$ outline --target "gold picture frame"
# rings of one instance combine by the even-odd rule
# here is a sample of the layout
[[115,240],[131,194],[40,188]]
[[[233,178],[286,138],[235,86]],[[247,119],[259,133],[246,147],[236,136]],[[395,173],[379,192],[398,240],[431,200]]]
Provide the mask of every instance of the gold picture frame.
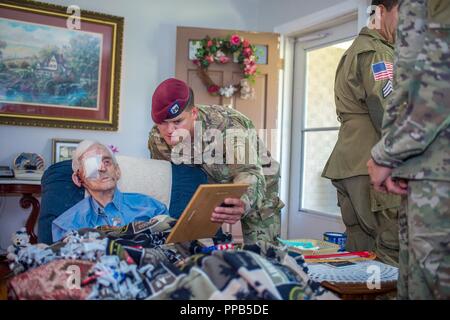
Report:
[[[26,0],[5,0],[0,3],[0,58],[0,124],[114,131],[118,131],[121,65],[124,18],[95,12],[78,9],[78,14],[72,6],[68,7]],[[70,25],[69,20],[79,23]]]
[[54,138],[56,139],[52,139],[52,164],[62,161],[67,160],[71,160],[73,152],[74,152],[78,145],[82,140],[70,139],[60,139]]

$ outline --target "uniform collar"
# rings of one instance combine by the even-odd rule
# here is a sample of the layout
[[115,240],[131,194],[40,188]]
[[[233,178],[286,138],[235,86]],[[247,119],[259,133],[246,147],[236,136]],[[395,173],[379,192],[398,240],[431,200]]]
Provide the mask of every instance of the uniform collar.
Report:
[[360,32],[359,34],[362,35],[368,36],[374,39],[378,40],[382,42],[386,45],[394,49],[394,45],[388,42],[378,31],[370,29],[367,27],[363,27]]

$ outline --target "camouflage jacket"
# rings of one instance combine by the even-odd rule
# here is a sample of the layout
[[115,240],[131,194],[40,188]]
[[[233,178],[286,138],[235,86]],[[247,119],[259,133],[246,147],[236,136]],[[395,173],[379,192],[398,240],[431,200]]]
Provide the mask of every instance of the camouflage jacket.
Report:
[[398,36],[395,54],[395,63],[394,94],[390,101],[383,120],[383,138],[372,150],[372,157],[378,164],[393,168],[393,176],[409,179],[424,179],[450,181],[450,63],[450,2],[442,0],[402,0],[399,7],[399,15]]
[[[229,135],[232,130],[242,130],[256,133],[253,123],[246,116],[231,108],[217,105],[209,106],[198,105],[199,113],[198,123],[200,123],[203,137],[208,132],[219,133],[223,140],[222,147],[205,139],[193,139],[192,147],[193,151],[191,156],[183,163],[198,164],[208,174],[209,180],[215,183],[245,183],[250,185],[247,193],[242,198],[246,205],[246,214],[252,209],[259,210],[265,208],[281,208],[284,204],[278,199],[279,169],[279,163],[270,157],[270,152],[266,150],[263,143],[257,138],[258,144],[262,151],[255,150],[256,143],[248,143],[252,140],[248,138],[242,140],[238,139],[233,144],[233,151],[230,158],[227,147],[227,131]],[[168,145],[161,136],[156,124],[149,134],[148,146],[152,159],[161,159],[173,162],[173,152],[175,148]],[[219,155],[215,162],[207,161],[203,155],[213,155],[219,151],[223,151],[223,156]],[[202,154],[197,154],[194,148],[201,150]],[[255,156],[253,160],[249,155],[252,151]]]

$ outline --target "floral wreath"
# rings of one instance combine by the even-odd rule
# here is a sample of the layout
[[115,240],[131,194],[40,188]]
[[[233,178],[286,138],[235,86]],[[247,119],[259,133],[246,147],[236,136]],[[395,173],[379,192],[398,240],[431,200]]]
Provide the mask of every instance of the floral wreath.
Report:
[[[247,40],[236,34],[223,38],[211,38],[208,36],[201,40],[195,41],[200,44],[195,54],[196,58],[193,62],[198,67],[198,74],[210,94],[215,96],[219,95],[231,98],[236,92],[240,92],[242,99],[250,99],[255,97],[254,88],[251,87],[250,83],[254,84],[255,80],[255,76],[258,72],[256,63],[258,57],[255,55],[256,47]],[[229,55],[237,57],[237,62],[240,66],[243,72],[243,77],[238,84],[233,84],[221,87],[214,82],[209,76],[207,72],[209,66],[214,63],[226,64],[232,61]]]

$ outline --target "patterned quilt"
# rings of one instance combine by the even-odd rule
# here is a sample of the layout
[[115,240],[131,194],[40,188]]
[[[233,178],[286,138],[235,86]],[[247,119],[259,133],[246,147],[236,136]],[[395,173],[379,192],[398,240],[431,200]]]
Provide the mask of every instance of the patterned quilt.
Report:
[[81,229],[68,235],[61,241],[50,246],[40,244],[17,247],[14,253],[9,255],[11,270],[16,274],[9,283],[9,298],[14,299],[87,299],[91,300],[118,299],[162,299],[205,300],[209,299],[232,300],[252,299],[299,300],[337,299],[335,295],[325,289],[308,277],[308,268],[301,254],[289,251],[286,247],[260,242],[241,248],[220,244],[216,238],[215,246],[206,247],[198,241],[168,246],[165,241],[175,223],[173,219],[167,216],[158,216],[147,222],[133,222],[124,227],[102,227],[95,229]]

